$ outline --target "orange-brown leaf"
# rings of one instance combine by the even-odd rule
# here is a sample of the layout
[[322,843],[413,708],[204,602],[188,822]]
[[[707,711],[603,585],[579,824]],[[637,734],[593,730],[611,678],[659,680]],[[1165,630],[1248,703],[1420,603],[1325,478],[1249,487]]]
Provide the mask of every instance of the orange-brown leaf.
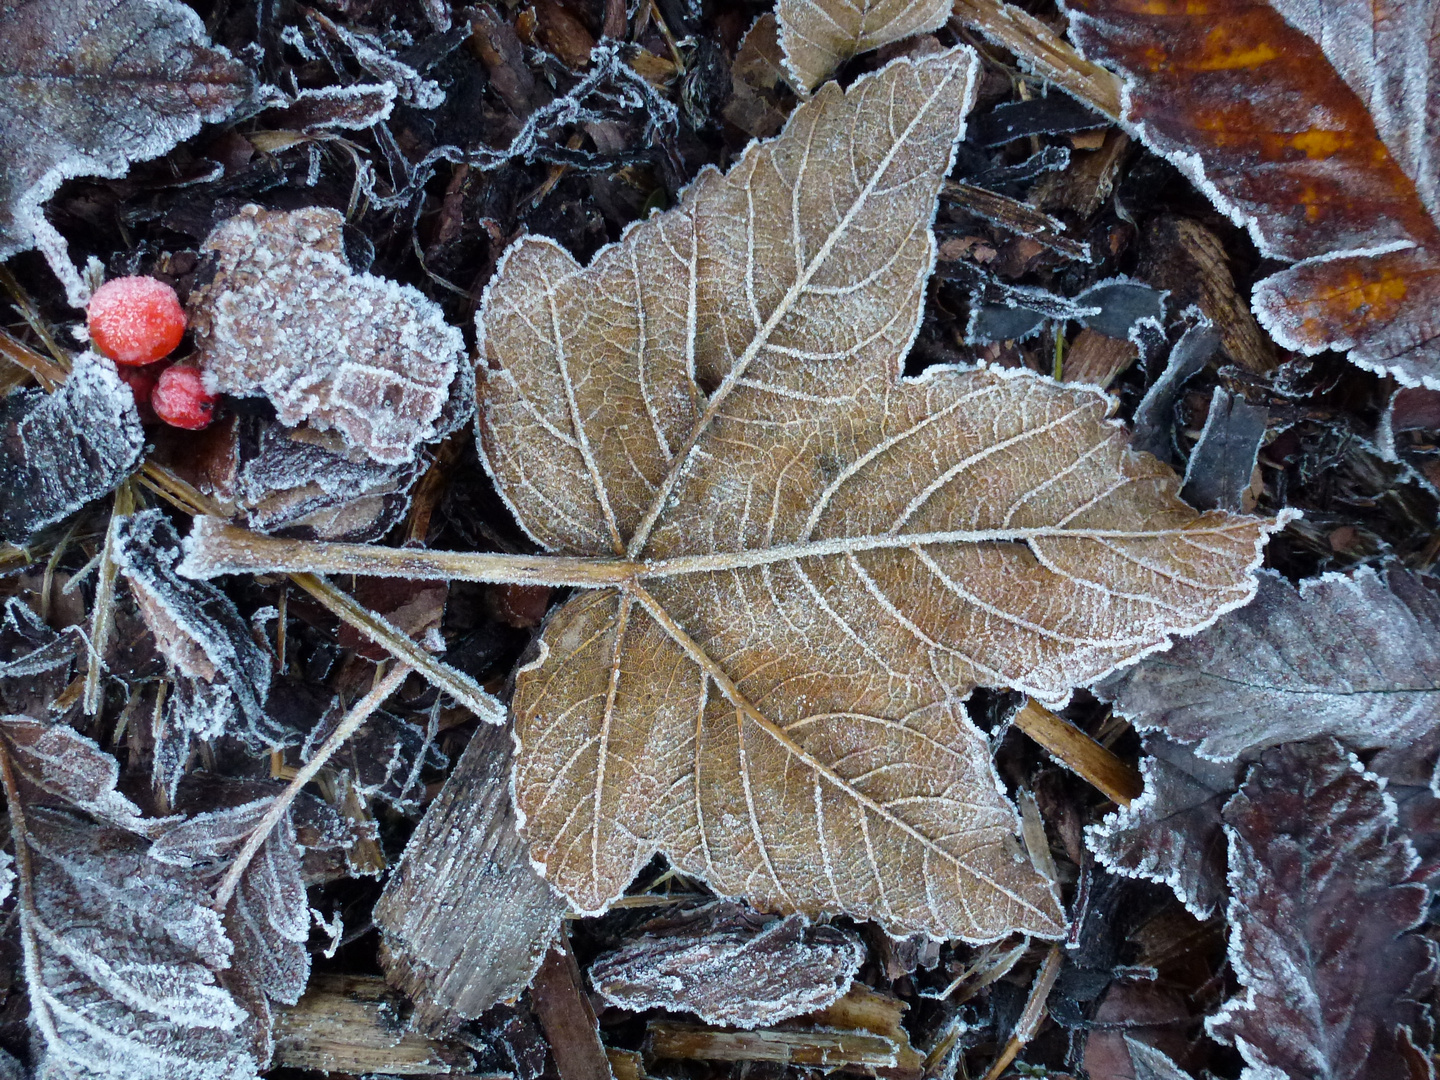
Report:
[[1127,77],[1126,117],[1151,147],[1175,161],[1233,220],[1247,225],[1263,253],[1299,264],[1260,282],[1253,296],[1257,315],[1281,345],[1309,353],[1332,348],[1347,350],[1355,363],[1411,384],[1440,385],[1440,238],[1436,156],[1440,123],[1433,109],[1434,83],[1440,72],[1440,10],[1429,0],[1330,0],[1305,6],[1290,0],[1210,0],[1202,4],[1173,0],[1070,0],[1072,33],[1087,57],[1115,66]]

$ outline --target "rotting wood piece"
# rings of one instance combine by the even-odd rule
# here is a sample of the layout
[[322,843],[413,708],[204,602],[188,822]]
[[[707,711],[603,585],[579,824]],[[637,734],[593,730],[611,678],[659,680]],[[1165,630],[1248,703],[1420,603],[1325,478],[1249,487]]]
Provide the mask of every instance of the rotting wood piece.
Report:
[[416,1026],[433,1032],[479,1015],[497,1001],[517,996],[529,983],[559,927],[565,906],[532,868],[517,828],[508,788],[512,741],[508,729],[481,725],[437,799],[430,805],[374,910],[374,920],[383,933],[381,956],[390,981],[416,1000]]
[[793,1065],[832,1068],[848,1066],[891,1080],[920,1080],[925,1059],[912,1045],[900,1021],[908,1006],[898,999],[855,982],[846,995],[829,1006],[778,1027],[741,1031],[666,1020],[653,1020],[648,1024],[646,1050],[651,1059],[730,1061],[767,1061]]
[[1150,223],[1144,235],[1139,273],[1144,279],[1172,292],[1171,301],[1176,310],[1194,303],[1217,328],[1224,349],[1236,364],[1257,375],[1273,370],[1280,364],[1274,344],[1257,323],[1247,300],[1239,296],[1222,241],[1213,231],[1191,219],[1165,215]]
[[356,1074],[427,1075],[471,1072],[474,1057],[462,1047],[429,1038],[408,1029],[405,1002],[380,977],[318,974],[312,976],[308,990],[295,1006],[276,1011],[272,1066]]
[[1089,243],[1068,238],[1064,234],[1064,224],[1033,206],[970,184],[946,180],[941,189],[941,199],[959,205],[987,221],[1016,234],[1027,237],[1070,259],[1087,262],[1092,258]]
[[596,1016],[584,988],[583,978],[566,936],[562,934],[556,947],[548,951],[530,987],[534,1011],[549,1044],[553,1062],[561,1080],[610,1080],[613,1076],[605,1048],[601,1042]]
[[1143,793],[1143,783],[1137,770],[1123,761],[1088,735],[1032,700],[1016,713],[1013,723],[1050,753],[1055,759],[1095,787],[1118,805],[1125,806]]

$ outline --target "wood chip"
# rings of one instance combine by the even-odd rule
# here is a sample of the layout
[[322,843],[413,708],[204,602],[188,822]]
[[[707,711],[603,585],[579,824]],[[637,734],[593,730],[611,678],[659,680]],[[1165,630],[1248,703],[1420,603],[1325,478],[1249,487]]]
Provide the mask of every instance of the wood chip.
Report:
[[426,1030],[440,1030],[481,1013],[499,1000],[516,997],[530,981],[557,932],[565,907],[530,866],[525,846],[518,835],[508,789],[511,735],[505,728],[481,726],[436,801],[429,808],[375,908],[374,920],[383,932],[382,961],[392,982],[417,1001],[416,1024]]

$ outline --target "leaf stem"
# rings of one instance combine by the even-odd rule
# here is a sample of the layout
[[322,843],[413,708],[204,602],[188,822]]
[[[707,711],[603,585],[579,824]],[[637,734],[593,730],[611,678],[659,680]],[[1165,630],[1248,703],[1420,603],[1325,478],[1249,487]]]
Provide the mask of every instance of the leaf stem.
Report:
[[340,748],[370,717],[400,685],[412,671],[406,664],[398,664],[368,693],[355,704],[324,743],[299,770],[284,791],[278,796],[252,830],[218,887],[212,907],[223,913],[228,906],[246,869],[304,787]]

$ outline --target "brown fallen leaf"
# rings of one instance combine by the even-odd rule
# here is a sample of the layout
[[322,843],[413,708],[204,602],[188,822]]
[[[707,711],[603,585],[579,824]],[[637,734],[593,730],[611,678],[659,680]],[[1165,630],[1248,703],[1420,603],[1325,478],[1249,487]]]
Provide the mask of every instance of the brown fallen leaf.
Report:
[[812,91],[832,74],[840,64],[858,54],[913,35],[927,32],[942,26],[951,13],[951,0],[779,0],[776,9],[784,66],[804,92]]
[[1435,153],[1440,127],[1433,108],[1433,86],[1440,72],[1433,3],[1337,0],[1305,6],[1288,1],[1226,0],[1199,5],[1169,0],[1139,5],[1131,0],[1069,0],[1072,34],[1088,58],[1118,67],[1128,82],[1125,117],[1150,147],[1175,162],[1235,221],[1248,227],[1263,255],[1298,263],[1255,286],[1254,312],[1282,346],[1307,353],[1339,348],[1363,368],[1392,375],[1404,384],[1440,386],[1440,331],[1434,314],[1440,302],[1440,200]]
[[526,237],[509,252],[487,290],[478,326],[485,367],[479,430],[486,467],[520,522],[550,556],[433,552],[274,540],[197,518],[183,572],[193,575],[280,569],[579,586],[588,590],[551,614],[535,661],[517,673],[515,799],[534,863],[579,912],[602,912],[654,854],[763,909],[875,919],[892,933],[993,940],[1015,930],[1057,937],[1060,906],[1015,839],[1018,823],[962,702],[976,685],[1017,687],[1047,704],[1249,600],[1260,545],[1281,522],[1191,510],[1177,498],[1178,478],[1152,457],[1131,452],[1104,393],[1015,372],[937,368],[914,380],[900,376],[936,256],[929,227],[977,66],[966,49],[895,62],[844,91],[829,85],[796,111],[778,138],[751,147],[727,176],[705,170],[675,209],[635,225],[584,270],[554,242]]
[[984,369],[899,378],[935,254],[928,227],[967,99],[974,60],[955,51],[891,65],[846,91],[824,87],[772,142],[752,147],[727,176],[705,172],[676,209],[634,227],[584,271],[557,244],[529,237],[509,252],[489,289],[479,322],[485,362],[481,432],[486,464],[519,521],[551,551],[645,561],[612,564],[617,585],[574,598],[549,619],[539,660],[519,672],[514,708],[520,750],[514,789],[534,861],[580,911],[602,911],[657,850],[719,890],[780,911],[845,911],[891,930],[992,940],[1014,929],[1058,934],[1059,906],[1016,846],[1014,809],[999,795],[985,745],[960,703],[975,684],[1019,686],[1046,702],[1250,598],[1257,548],[1271,523],[1221,514],[1198,516],[1175,498],[1176,478],[1152,459],[1130,454],[1102,393]]
[[242,102],[252,86],[250,72],[223,49],[210,46],[200,16],[175,0],[78,0],[58,6],[40,0],[13,0],[0,8],[0,157],[6,164],[0,175],[0,260],[39,245],[69,292],[71,304],[82,307],[88,294],[65,251],[65,241],[45,219],[41,208],[66,178],[82,176],[121,177],[132,162],[155,158],[198,131],[202,123],[220,121]]

